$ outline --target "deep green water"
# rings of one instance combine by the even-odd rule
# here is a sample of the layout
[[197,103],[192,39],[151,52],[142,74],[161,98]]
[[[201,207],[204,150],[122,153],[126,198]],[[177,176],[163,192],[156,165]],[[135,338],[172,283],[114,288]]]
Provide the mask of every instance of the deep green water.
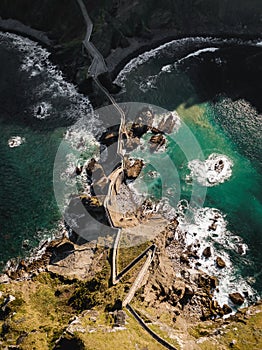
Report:
[[[176,110],[185,126],[169,137],[168,146],[165,152],[153,155],[145,151],[137,153],[151,163],[158,164],[159,178],[152,179],[148,174],[154,167],[146,166],[143,181],[147,184],[150,194],[157,198],[167,197],[171,206],[176,207],[178,199],[191,200],[192,184],[187,178],[189,174],[188,161],[196,159],[202,155],[204,160],[214,153],[225,155],[233,162],[232,176],[222,184],[206,188],[196,183],[194,201],[201,206],[219,209],[225,216],[227,228],[233,236],[240,236],[249,249],[244,257],[233,250],[228,253],[238,272],[246,279],[253,277],[252,287],[261,293],[262,289],[261,260],[262,236],[261,146],[261,117],[254,99],[249,103],[250,89],[245,99],[245,80],[230,84],[230,89],[221,82],[234,80],[225,67],[234,65],[239,67],[238,74],[245,76],[244,59],[239,52],[230,55],[231,42],[211,42],[194,39],[177,43],[168,48],[164,47],[149,59],[141,59],[139,64],[134,63],[131,70],[121,73],[118,82],[122,83],[124,90],[117,98],[122,102],[138,102],[149,103],[171,111]],[[53,165],[57,150],[67,127],[84,115],[89,115],[91,110],[88,100],[78,95],[73,87],[65,82],[52,66],[46,64],[47,60],[46,52],[29,41],[25,49],[21,52],[24,40],[2,37],[0,52],[1,62],[0,75],[0,154],[1,158],[0,184],[0,233],[1,239],[0,260],[4,264],[8,259],[25,255],[56,227],[60,215],[53,193]],[[183,57],[204,47],[224,48],[226,45],[226,50],[209,51],[178,61]],[[7,141],[13,136],[25,137],[25,143],[16,148],[10,148]],[[44,103],[48,104],[47,112],[43,119],[36,117],[35,110]],[[172,163],[172,170],[168,166],[160,167],[165,159]],[[90,117],[90,132],[94,131],[95,120]],[[162,68],[175,62],[178,64],[170,69]],[[180,149],[183,143],[187,151]],[[204,204],[200,203],[205,193]],[[28,245],[23,245],[24,240],[28,240]],[[214,86],[220,85],[219,92]],[[195,141],[199,149],[193,145]],[[241,55],[241,65],[238,60]],[[254,54],[252,47],[250,54]]]
[[[232,176],[223,183],[208,188],[203,206],[218,209],[224,214],[227,222],[227,230],[234,236],[239,236],[248,247],[246,255],[241,256],[234,251],[230,251],[230,258],[236,270],[247,280],[254,276],[253,287],[260,292],[262,291],[261,261],[262,237],[262,185],[261,158],[262,136],[261,132],[262,118],[258,111],[257,105],[251,103],[245,96],[233,97],[232,92],[228,90],[226,86],[221,88],[218,95],[215,91],[213,77],[220,74],[222,80],[232,79],[223,68],[225,64],[239,66],[239,74],[246,74],[239,63],[237,54],[230,58],[229,51],[216,50],[189,57],[181,62],[177,45],[172,47],[164,48],[150,57],[150,53],[140,57],[139,62],[133,62],[132,67],[123,74],[118,81],[124,88],[125,92],[120,95],[119,100],[144,102],[159,106],[168,110],[175,110],[197,140],[206,160],[210,154],[216,153],[227,156],[233,163]],[[150,165],[144,170],[143,181],[136,187],[144,191],[146,182],[148,193],[159,199],[163,196],[169,198],[170,205],[177,206],[177,196],[181,190],[180,198],[189,200],[192,193],[192,185],[186,181],[186,177],[190,172],[186,164],[193,158],[198,158],[198,150],[192,152],[189,157],[181,149],[181,145],[172,139],[183,140],[185,145],[189,139],[183,127],[171,138],[165,153],[157,153],[157,158],[163,159],[162,164],[167,156],[171,159],[179,175],[179,184],[177,180],[177,174],[163,165],[158,167],[160,175],[154,179],[145,174],[155,169]],[[156,156],[144,151],[135,153],[146,160],[148,164],[154,164]],[[198,50],[189,47],[189,45],[180,44],[186,52],[185,56]],[[235,82],[235,96],[242,88],[243,83]],[[164,67],[175,62],[179,63],[167,71]],[[250,80],[245,82],[250,89],[254,88]],[[208,72],[204,77],[199,74],[204,72],[203,65]],[[217,42],[207,47],[219,47]],[[249,48],[245,47],[247,58]],[[228,247],[221,247],[226,251]]]
[[[0,33],[0,56],[1,60],[0,71],[0,224],[0,269],[4,266],[8,259],[25,256],[44,239],[51,237],[56,231],[58,221],[61,217],[55,198],[53,188],[53,167],[57,151],[67,127],[84,115],[88,115],[92,109],[88,100],[77,93],[75,88],[64,80],[61,74],[48,60],[48,52],[29,40],[13,35]],[[26,140],[18,147],[10,148],[7,141],[14,136],[19,136]],[[42,105],[46,111],[40,115],[35,114]]]

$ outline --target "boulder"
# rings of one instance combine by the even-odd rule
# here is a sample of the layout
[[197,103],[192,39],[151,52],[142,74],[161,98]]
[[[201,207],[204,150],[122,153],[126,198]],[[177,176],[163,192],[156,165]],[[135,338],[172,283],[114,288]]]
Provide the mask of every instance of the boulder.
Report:
[[224,268],[226,265],[224,261],[221,257],[217,257],[216,260],[216,264],[218,268]]
[[185,283],[182,280],[176,279],[173,285],[173,289],[172,287],[174,293],[180,298],[178,299],[182,299],[185,293],[186,287]]
[[226,314],[230,314],[232,311],[231,307],[230,307],[226,304],[224,304],[222,308],[224,312],[225,316]]
[[202,253],[204,257],[208,258],[211,257],[211,249],[209,246],[205,248]]
[[210,289],[212,289],[216,288],[219,284],[217,277],[213,276],[204,275],[200,274],[198,278],[198,284],[199,288],[203,288],[209,292],[210,292]]
[[216,288],[219,284],[217,277],[213,276],[210,276],[209,279],[210,287],[212,288]]
[[143,165],[144,165],[143,160],[137,159],[132,162],[128,159],[127,159],[125,163],[125,168],[124,173],[125,171],[125,176],[129,179],[134,179],[138,177],[142,169]]
[[229,294],[229,297],[232,302],[237,305],[241,305],[243,304],[245,299],[244,298],[239,292],[237,292]]
[[180,258],[180,262],[183,263],[189,264],[189,259],[187,254],[183,253],[184,254],[181,254]]
[[150,148],[151,151],[154,151],[165,144],[166,140],[164,136],[162,135],[164,134],[156,134],[158,135],[154,135],[151,137],[149,142],[151,143]]
[[213,223],[209,226],[208,231],[216,231],[217,227],[217,225],[214,220]]

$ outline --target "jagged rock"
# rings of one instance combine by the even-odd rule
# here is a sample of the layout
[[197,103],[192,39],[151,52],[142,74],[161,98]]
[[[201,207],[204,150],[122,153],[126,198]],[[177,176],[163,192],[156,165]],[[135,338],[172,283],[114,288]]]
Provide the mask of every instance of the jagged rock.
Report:
[[10,279],[7,274],[2,274],[0,277],[0,284],[7,283],[11,282],[10,281]]
[[187,296],[192,297],[195,293],[195,291],[193,287],[189,285],[187,285],[185,286],[185,290],[184,294]]
[[198,285],[200,288],[204,288],[209,294],[211,288],[212,289],[213,289],[217,287],[219,283],[218,284],[218,280],[215,276],[201,275],[198,278]]
[[224,312],[224,314],[230,314],[232,311],[231,307],[230,307],[226,304],[224,304],[222,308]]
[[184,263],[189,264],[189,259],[187,254],[183,253],[184,254],[181,254],[180,258],[180,262]]
[[97,195],[103,194],[106,192],[108,184],[108,179],[101,164],[99,164],[93,157],[88,164],[86,168],[86,172],[89,178],[91,179],[93,187],[94,193]]
[[206,308],[202,308],[201,311],[202,315],[200,319],[203,321],[210,319],[213,315],[211,311],[210,310]]
[[150,144],[151,142],[150,149],[152,151],[154,151],[165,144],[166,140],[164,136],[162,135],[164,134],[159,134],[157,135],[153,135],[150,139]]
[[87,175],[91,177],[92,175],[92,173],[94,169],[96,162],[96,161],[93,157],[88,164],[86,168]]
[[232,302],[237,305],[242,305],[244,302],[244,297],[238,292],[233,293],[229,294],[229,297]]
[[147,126],[148,128],[152,127],[154,117],[153,113],[149,108],[145,107],[140,111],[139,111],[135,120],[135,123],[138,124],[142,125],[142,124]]
[[108,147],[117,142],[118,138],[119,130],[117,125],[106,130],[106,132],[104,132],[100,138],[100,143]]
[[165,139],[163,135],[164,134],[157,134],[159,135],[154,135],[150,138],[150,142],[156,144],[160,144],[164,141],[163,140],[165,141]]
[[216,259],[216,263],[217,267],[222,268],[224,268],[226,265],[224,261],[221,257],[217,257]]
[[204,257],[205,256],[207,258],[211,257],[212,253],[211,254],[211,249],[209,246],[205,248],[202,253]]
[[125,147],[127,151],[131,151],[138,147],[140,143],[140,139],[137,137],[129,137],[126,142]]
[[127,159],[125,163],[125,176],[130,179],[134,179],[138,177],[142,169],[143,165],[144,165],[143,160],[137,159],[132,162],[128,159]]
[[181,280],[179,280],[177,279],[173,285],[173,289],[172,287],[174,293],[180,298],[178,299],[182,299],[185,293],[186,287],[185,283]]
[[213,276],[209,276],[209,281],[211,288],[216,288],[219,284],[217,277]]
[[164,116],[158,126],[159,130],[160,130],[165,133],[170,134],[173,130],[176,123],[176,121],[171,113],[166,119]]
[[131,129],[133,136],[136,137],[141,138],[149,129],[149,127],[148,126],[141,123],[133,123]]
[[217,224],[215,222],[215,221],[209,226],[208,231],[216,231],[217,227]]

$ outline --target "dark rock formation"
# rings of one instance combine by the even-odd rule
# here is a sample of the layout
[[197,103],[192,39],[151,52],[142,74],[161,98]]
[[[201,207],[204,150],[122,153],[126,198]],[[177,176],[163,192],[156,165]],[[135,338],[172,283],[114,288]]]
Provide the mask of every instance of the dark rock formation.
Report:
[[71,349],[78,350],[84,350],[85,348],[84,343],[79,338],[75,337],[64,336],[60,338],[53,349],[56,350],[73,350]]
[[232,302],[237,305],[242,305],[244,302],[244,298],[240,293],[236,292],[234,293],[229,294],[229,297]]
[[226,264],[222,258],[221,257],[217,257],[216,259],[216,263],[217,267],[222,268],[223,268],[227,265]]
[[166,143],[166,140],[164,136],[162,135],[164,134],[159,134],[157,135],[153,135],[150,139],[150,144],[151,142],[150,149],[151,151],[155,151],[156,150],[162,146]]
[[226,304],[223,305],[223,310],[225,315],[228,314],[232,312],[232,309]]
[[108,186],[108,180],[107,176],[106,176],[102,165],[97,162],[93,157],[88,164],[86,168],[86,172],[92,184],[92,188],[95,195],[97,195],[106,194]]
[[129,152],[133,150],[139,146],[140,142],[140,141],[139,137],[130,137],[126,140],[125,147],[128,152]]
[[187,264],[189,264],[189,259],[187,254],[184,253],[180,255],[180,262]]
[[209,246],[207,247],[203,250],[203,253],[202,253],[204,257],[208,258],[211,257],[212,253],[211,254],[211,249]]

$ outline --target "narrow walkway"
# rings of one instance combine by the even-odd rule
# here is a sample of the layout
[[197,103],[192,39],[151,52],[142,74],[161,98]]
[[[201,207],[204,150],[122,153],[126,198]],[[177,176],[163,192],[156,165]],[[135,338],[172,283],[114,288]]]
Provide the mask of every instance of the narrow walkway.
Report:
[[[125,307],[130,303],[134,296],[136,291],[138,290],[141,285],[142,282],[145,275],[149,268],[149,267],[153,260],[156,249],[156,247],[154,244],[151,249],[146,252],[146,254],[148,254],[146,261],[141,269],[138,274],[126,297],[125,298],[122,303],[122,307]],[[134,262],[133,266],[129,267],[132,268],[135,264]],[[143,257],[140,257],[139,261]]]
[[[115,170],[111,175],[111,181],[107,195],[104,200],[104,207],[111,227],[115,227],[112,221],[108,207],[112,193],[114,187],[119,175],[119,171],[123,173],[124,166],[123,133],[127,138],[125,114],[121,107],[117,104],[115,100],[98,80],[97,76],[108,71],[106,64],[102,55],[90,41],[91,33],[92,35],[93,25],[82,0],[77,0],[84,18],[87,27],[85,39],[82,41],[85,48],[89,53],[93,59],[88,71],[97,85],[105,94],[120,114],[120,122],[118,142],[117,152],[122,160],[121,167]],[[112,283],[117,284],[143,257],[148,254],[146,261],[137,276],[127,295],[121,304],[125,307],[132,313],[135,318],[150,335],[163,346],[170,350],[176,350],[175,348],[156,334],[146,325],[142,319],[133,309],[129,304],[140,286],[145,275],[148,270],[150,265],[153,260],[155,252],[157,247],[153,244],[137,257],[117,275],[117,257],[120,239],[121,237],[121,228],[119,228],[115,238],[112,257]],[[114,172],[116,172],[116,176],[114,176]]]
[[150,328],[148,326],[144,321],[137,313],[132,307],[132,306],[128,304],[126,307],[129,311],[135,318],[146,331],[159,343],[163,346],[169,350],[179,350],[172,345],[162,338],[157,334]]

